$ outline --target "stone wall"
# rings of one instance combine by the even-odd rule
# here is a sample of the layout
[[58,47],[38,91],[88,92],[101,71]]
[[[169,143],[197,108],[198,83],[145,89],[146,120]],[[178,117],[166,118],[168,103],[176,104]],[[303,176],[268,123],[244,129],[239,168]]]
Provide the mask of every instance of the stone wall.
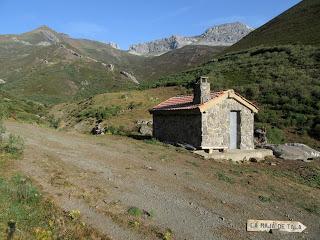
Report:
[[153,136],[161,141],[168,142],[183,143],[187,143],[192,145],[195,147],[200,147],[201,143],[201,117],[200,113],[197,115],[183,114],[168,114],[162,115],[164,114],[153,112]]
[[253,133],[254,129],[254,115],[251,110],[247,108],[233,99],[226,99],[212,108],[208,110],[202,114],[202,143],[201,145],[204,149],[205,147],[224,148],[229,148],[230,137],[229,134],[230,125],[229,116],[230,111],[240,111],[240,134],[241,138],[240,149],[254,149]]

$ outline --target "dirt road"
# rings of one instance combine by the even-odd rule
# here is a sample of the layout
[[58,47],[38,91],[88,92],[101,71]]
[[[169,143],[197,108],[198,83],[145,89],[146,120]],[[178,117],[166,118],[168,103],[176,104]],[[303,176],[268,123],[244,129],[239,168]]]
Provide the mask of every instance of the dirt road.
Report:
[[[220,167],[219,163],[200,159],[187,152],[182,151],[173,147],[147,143],[126,137],[114,136],[107,136],[97,137],[57,131],[33,125],[11,122],[6,122],[7,129],[12,133],[21,135],[26,140],[26,148],[23,159],[17,162],[17,167],[23,172],[29,176],[61,207],[68,210],[79,209],[83,220],[112,239],[161,239],[165,233],[173,232],[174,239],[315,239],[320,234],[319,225],[319,217],[301,210],[294,206],[290,202],[266,204],[260,200],[255,192],[250,191],[244,186],[240,184],[232,184],[217,179],[216,168]],[[245,231],[247,219],[254,219],[302,220],[308,228],[303,234],[261,233],[249,233]],[[138,218],[130,216],[127,212],[128,208],[133,206],[145,210],[144,214]],[[308,194],[312,196],[320,191],[309,190]]]

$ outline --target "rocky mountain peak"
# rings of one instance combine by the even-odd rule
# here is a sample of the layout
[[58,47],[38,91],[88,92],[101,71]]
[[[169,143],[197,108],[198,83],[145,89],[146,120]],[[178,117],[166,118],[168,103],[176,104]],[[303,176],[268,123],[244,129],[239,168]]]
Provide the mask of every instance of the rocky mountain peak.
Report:
[[212,44],[223,45],[231,45],[235,43],[248,34],[252,31],[254,30],[254,29],[242,23],[238,22],[233,22],[235,23],[228,23],[214,26],[206,30],[200,37],[203,41],[208,43],[208,45],[214,45]]
[[112,47],[112,48],[119,49],[120,49],[119,45],[117,43],[113,42],[107,42],[106,44]]
[[196,36],[187,37],[175,35],[170,36],[170,37],[148,42],[144,43],[141,43],[130,46],[129,51],[131,53],[139,55],[160,55],[171,50],[175,49],[180,48],[187,45],[198,45],[221,46],[229,46],[235,43],[255,29],[253,29],[242,23],[238,22],[228,23],[214,26],[206,30],[202,35]]
[[40,26],[34,30],[33,29],[34,32],[39,31],[48,31],[55,32],[55,31],[46,25],[42,25]]
[[47,26],[45,25],[43,25],[29,32],[25,33],[21,35],[22,40],[28,41],[33,44],[41,44],[46,45],[59,43],[61,40],[61,35]]

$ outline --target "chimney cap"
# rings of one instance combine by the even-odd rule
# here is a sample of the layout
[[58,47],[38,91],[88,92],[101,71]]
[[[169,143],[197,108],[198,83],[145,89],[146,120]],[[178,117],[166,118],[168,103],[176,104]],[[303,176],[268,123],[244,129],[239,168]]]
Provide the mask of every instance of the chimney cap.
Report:
[[209,78],[209,77],[204,76],[200,76],[199,79],[199,83],[207,83]]

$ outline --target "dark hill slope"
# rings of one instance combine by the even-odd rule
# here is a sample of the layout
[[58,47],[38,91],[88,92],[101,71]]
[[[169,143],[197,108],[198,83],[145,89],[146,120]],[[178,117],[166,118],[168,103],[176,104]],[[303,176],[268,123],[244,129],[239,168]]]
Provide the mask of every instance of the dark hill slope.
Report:
[[266,46],[289,44],[316,45],[320,45],[320,0],[304,0],[286,11],[259,28],[249,34],[237,43],[226,50],[229,52],[236,51],[261,45]]
[[215,55],[220,53],[227,47],[221,46],[215,46],[217,47],[200,45],[197,46],[193,45],[189,45],[178,49],[173,50],[159,56],[145,59],[145,65],[144,71],[150,75],[145,76],[147,82],[153,82],[162,76],[170,74],[179,72],[207,62],[213,59]]

